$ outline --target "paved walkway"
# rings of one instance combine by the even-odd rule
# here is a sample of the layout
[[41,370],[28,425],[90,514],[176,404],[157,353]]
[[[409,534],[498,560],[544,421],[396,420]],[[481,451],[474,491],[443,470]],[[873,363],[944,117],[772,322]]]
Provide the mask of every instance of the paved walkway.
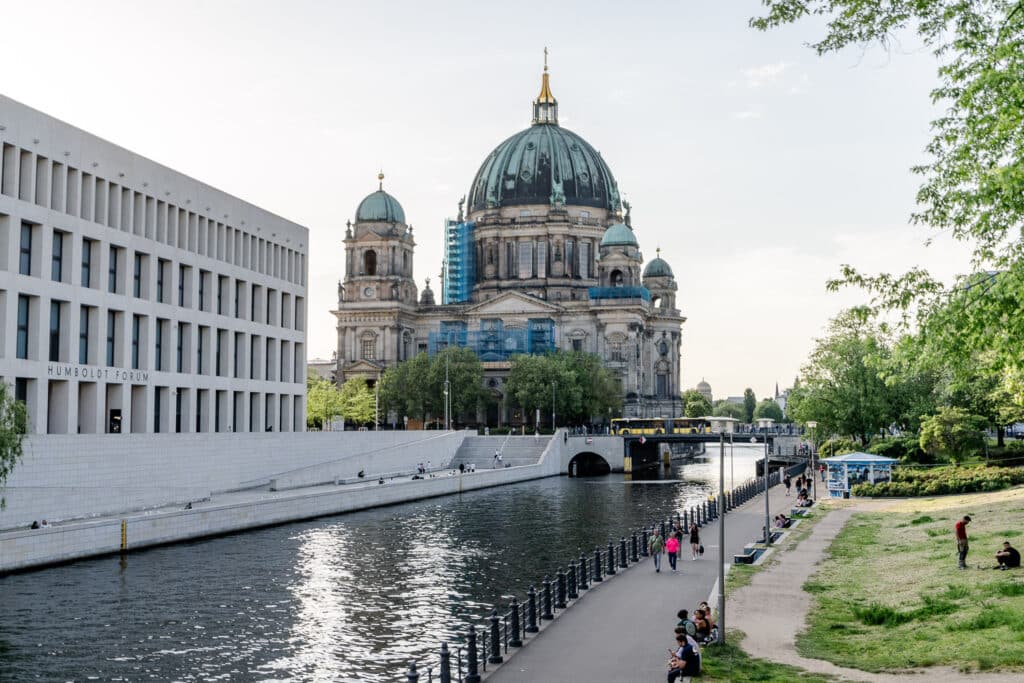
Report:
[[[487,678],[488,683],[521,683],[528,680],[549,683],[588,681],[611,683],[664,680],[669,648],[674,645],[673,629],[678,609],[693,609],[700,602],[708,599],[718,575],[718,521],[700,530],[706,553],[701,560],[691,561],[688,543],[684,543],[684,558],[676,575],[668,571],[667,559],[663,560],[662,573],[655,573],[651,559],[646,559],[583,594],[577,604],[566,610]],[[727,515],[726,559],[731,563],[734,554],[761,533],[764,522],[764,498],[759,496]],[[785,496],[783,487],[777,486],[770,491],[771,515],[790,508],[795,498]],[[737,623],[727,611],[727,623]]]
[[[752,582],[729,599],[733,617],[731,623],[747,633],[742,648],[752,656],[799,667],[812,672],[832,675],[844,680],[876,682],[893,682],[911,679],[926,680],[930,683],[968,679],[996,683],[1020,683],[1024,678],[1021,673],[963,673],[949,667],[931,667],[895,674],[876,674],[840,667],[822,660],[804,658],[795,650],[795,636],[805,623],[810,607],[810,596],[801,587],[816,570],[832,541],[855,511],[882,508],[886,503],[866,502],[833,510],[816,524],[811,534],[794,548],[776,555],[777,562],[754,576]],[[770,595],[772,600],[765,600],[764,595]]]

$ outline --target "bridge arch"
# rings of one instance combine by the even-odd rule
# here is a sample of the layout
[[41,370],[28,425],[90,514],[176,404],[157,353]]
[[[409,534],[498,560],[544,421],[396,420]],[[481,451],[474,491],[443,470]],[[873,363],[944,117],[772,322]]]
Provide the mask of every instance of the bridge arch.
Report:
[[610,474],[611,470],[611,466],[607,460],[602,456],[591,451],[584,451],[578,453],[572,457],[568,464],[568,473],[570,477],[595,476],[602,476]]

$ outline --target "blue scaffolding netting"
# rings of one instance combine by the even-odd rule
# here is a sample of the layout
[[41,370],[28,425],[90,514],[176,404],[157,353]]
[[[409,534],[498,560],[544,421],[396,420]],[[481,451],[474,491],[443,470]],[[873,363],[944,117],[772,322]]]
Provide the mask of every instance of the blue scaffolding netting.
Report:
[[447,220],[445,231],[445,275],[442,299],[443,304],[461,303],[469,300],[475,278],[476,269],[474,239],[475,223]]
[[530,319],[526,327],[505,327],[501,320],[482,320],[480,330],[468,331],[464,322],[456,321],[442,322],[440,330],[430,333],[428,337],[428,353],[432,356],[449,345],[472,349],[482,361],[506,361],[516,354],[543,354],[555,351],[555,338],[554,321],[547,319]]

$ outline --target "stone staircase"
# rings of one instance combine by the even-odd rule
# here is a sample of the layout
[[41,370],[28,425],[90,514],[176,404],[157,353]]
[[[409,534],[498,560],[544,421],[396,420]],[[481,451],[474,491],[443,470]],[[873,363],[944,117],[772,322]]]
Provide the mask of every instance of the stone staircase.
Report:
[[465,438],[451,461],[450,467],[457,469],[461,463],[468,467],[471,463],[478,469],[491,469],[496,467],[494,456],[497,450],[502,456],[502,467],[507,466],[513,467],[536,464],[550,442],[551,436],[473,436]]

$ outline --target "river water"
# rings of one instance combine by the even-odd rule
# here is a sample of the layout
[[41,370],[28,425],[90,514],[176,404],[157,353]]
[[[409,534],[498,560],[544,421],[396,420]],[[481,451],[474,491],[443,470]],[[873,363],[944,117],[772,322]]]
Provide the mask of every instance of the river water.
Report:
[[[410,660],[424,658],[470,619],[488,614],[494,603],[506,604],[512,593],[521,599],[529,585],[596,545],[705,499],[718,486],[717,456],[677,467],[650,481],[636,481],[617,474],[598,478],[553,478],[176,545],[0,578],[0,681],[399,681]],[[751,478],[761,447],[736,445],[734,461],[735,482]],[[727,445],[726,486],[730,485],[730,459]]]

